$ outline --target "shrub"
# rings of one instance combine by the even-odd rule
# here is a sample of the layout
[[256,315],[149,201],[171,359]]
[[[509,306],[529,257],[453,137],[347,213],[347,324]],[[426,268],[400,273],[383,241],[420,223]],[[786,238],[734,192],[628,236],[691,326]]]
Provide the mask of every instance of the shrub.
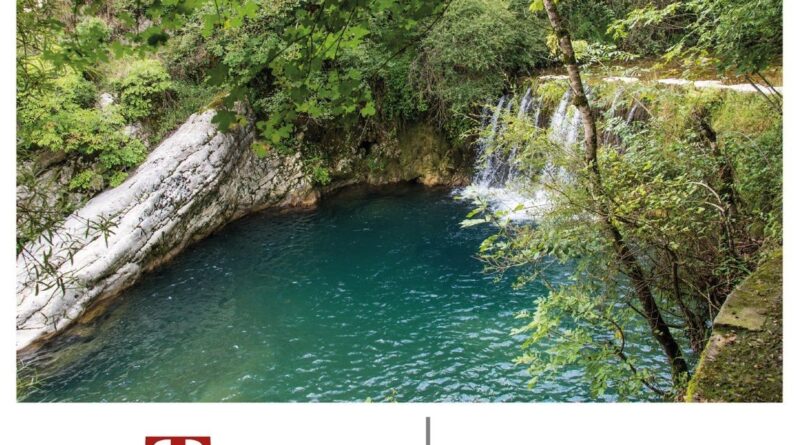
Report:
[[106,43],[110,40],[111,34],[109,27],[101,18],[89,16],[82,19],[75,28],[75,32],[82,47],[91,46]]
[[65,103],[71,103],[84,108],[93,107],[97,96],[97,87],[91,82],[78,75],[67,75],[59,78],[54,81],[56,93],[56,99]]
[[327,185],[331,182],[331,178],[329,170],[325,164],[324,160],[315,156],[308,160],[307,161],[307,169],[314,183],[321,186]]
[[548,54],[545,39],[545,27],[539,19],[513,7],[508,1],[468,0],[454,0],[443,19],[432,29],[422,42],[418,57],[413,61],[411,77],[414,86],[427,100],[435,120],[447,129],[450,136],[460,136],[470,125],[469,114],[479,105],[500,95],[505,85],[503,73],[510,75],[518,74],[532,69],[548,60]]
[[[95,86],[77,74],[70,73],[55,81],[52,88],[19,92],[17,99],[18,145],[21,157],[25,157],[33,152],[40,150],[62,151],[80,160],[83,165],[91,166],[95,173],[106,180],[136,165],[144,159],[146,150],[142,142],[124,133],[125,120],[116,106],[101,110],[94,108]],[[99,188],[95,177],[84,172],[74,177],[69,187],[74,189],[95,190]]]
[[549,82],[544,82],[538,85],[536,93],[541,100],[544,106],[548,108],[554,108],[560,101],[569,87],[566,82],[558,81],[547,81]]
[[158,113],[158,119],[148,123],[147,133],[150,144],[158,144],[173,130],[186,121],[190,115],[209,107],[215,95],[219,94],[219,89],[203,84],[195,84],[191,82],[175,81],[173,85],[174,100],[169,101]]
[[383,88],[377,96],[380,102],[381,117],[388,121],[395,119],[411,120],[427,109],[427,105],[421,92],[415,89],[409,79],[409,67],[411,58],[408,54],[389,62],[381,75]]
[[121,112],[130,121],[146,118],[158,113],[158,108],[164,104],[173,90],[173,85],[169,75],[161,62],[154,59],[147,59],[143,60],[135,60],[121,77],[113,81],[112,84],[118,93],[122,107]]

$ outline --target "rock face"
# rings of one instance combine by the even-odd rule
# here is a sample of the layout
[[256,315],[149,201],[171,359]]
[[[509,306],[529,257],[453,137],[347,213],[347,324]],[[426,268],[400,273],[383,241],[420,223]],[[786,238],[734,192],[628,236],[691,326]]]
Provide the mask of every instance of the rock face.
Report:
[[330,166],[331,184],[321,189],[323,192],[356,183],[378,185],[415,181],[428,186],[459,186],[468,184],[473,160],[472,149],[465,146],[452,145],[433,125],[424,122],[408,123],[392,132],[355,143],[351,140],[335,141],[337,135],[322,138],[329,140],[325,150],[331,155]]
[[73,214],[53,233],[27,245],[17,259],[17,351],[24,350],[56,334],[83,316],[90,307],[119,293],[132,284],[145,272],[172,258],[191,242],[201,239],[230,221],[248,213],[271,206],[312,204],[318,197],[304,171],[299,154],[287,157],[271,155],[259,159],[249,147],[254,135],[251,127],[239,128],[227,134],[219,133],[212,122],[213,110],[191,116],[173,135],[157,147],[131,177],[121,185],[97,196]]

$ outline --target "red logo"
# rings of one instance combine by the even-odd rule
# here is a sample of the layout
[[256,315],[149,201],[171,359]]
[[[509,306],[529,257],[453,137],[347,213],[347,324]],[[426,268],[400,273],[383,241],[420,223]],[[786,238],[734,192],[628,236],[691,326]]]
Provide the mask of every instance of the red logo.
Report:
[[180,437],[171,437],[165,436],[163,437],[146,437],[145,441],[145,445],[211,445],[211,441],[210,437],[196,437],[192,436]]

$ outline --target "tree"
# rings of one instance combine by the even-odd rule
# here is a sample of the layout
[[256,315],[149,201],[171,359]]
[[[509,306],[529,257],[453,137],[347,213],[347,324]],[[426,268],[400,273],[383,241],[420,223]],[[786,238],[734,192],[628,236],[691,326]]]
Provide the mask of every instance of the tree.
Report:
[[669,327],[664,319],[652,293],[643,269],[616,224],[614,215],[603,192],[602,179],[597,159],[598,145],[597,129],[594,116],[588,101],[570,37],[553,0],[540,0],[540,4],[545,11],[557,37],[564,64],[568,71],[570,87],[573,92],[573,102],[581,114],[583,123],[586,167],[590,174],[590,194],[595,197],[596,210],[604,222],[612,241],[621,270],[629,278],[643,310],[643,314],[650,328],[652,334],[661,346],[672,367],[673,380],[677,382],[686,378],[688,367],[679,345],[672,335]]
[[[376,114],[376,103],[367,82],[370,76],[381,69],[420,39],[443,16],[450,4],[450,0],[430,2],[419,0],[411,1],[385,0],[376,2],[364,0],[313,0],[284,6],[276,30],[266,48],[258,48],[259,54],[248,61],[247,70],[238,70],[226,63],[219,63],[209,71],[211,81],[225,86],[229,92],[215,118],[223,129],[239,119],[233,105],[243,99],[254,99],[254,85],[266,83],[271,88],[281,90],[281,100],[274,103],[267,116],[255,123],[264,138],[269,144],[280,145],[294,132],[296,121],[301,118],[312,120],[328,118],[347,120],[370,117]],[[248,22],[257,22],[260,3],[252,0],[232,0],[215,7],[201,17],[207,35],[246,29]],[[367,44],[378,44],[385,49],[385,56],[365,66],[354,66],[353,60]]]
[[[127,8],[124,3],[117,15],[122,30],[114,41],[95,27],[78,25],[79,18],[94,15],[110,5],[104,1],[73,0],[69,3],[27,0],[17,0],[18,12],[17,68],[20,88],[47,87],[47,83],[67,70],[85,73],[111,57],[148,52],[161,47],[190,21],[199,18],[205,37],[227,33],[241,33],[265,14],[275,11],[270,17],[272,28],[263,37],[269,38],[257,54],[246,54],[252,59],[245,70],[237,70],[229,64],[219,60],[207,71],[207,80],[228,90],[214,119],[223,130],[242,119],[236,112],[235,103],[253,98],[254,85],[266,83],[284,90],[284,100],[255,125],[266,140],[278,145],[294,131],[294,121],[302,115],[315,120],[323,115],[346,119],[371,117],[377,112],[370,88],[365,88],[367,78],[417,42],[444,14],[452,1],[350,0],[312,0],[299,2],[254,0],[186,0],[139,2]],[[371,42],[380,44],[386,51],[385,57],[368,67],[355,68],[348,60],[341,60],[344,53],[356,51]]]
[[665,62],[680,59],[685,66],[714,64],[719,72],[723,74],[729,71],[742,76],[753,85],[756,77],[771,90],[771,96],[763,95],[764,99],[780,114],[782,104],[781,95],[762,74],[765,69],[780,61],[782,54],[782,0],[690,0],[686,1],[669,2],[660,7],[652,2],[643,7],[631,10],[625,18],[615,21],[609,28],[609,32],[619,40],[648,28],[676,26],[669,21],[680,18],[680,38],[663,55]]

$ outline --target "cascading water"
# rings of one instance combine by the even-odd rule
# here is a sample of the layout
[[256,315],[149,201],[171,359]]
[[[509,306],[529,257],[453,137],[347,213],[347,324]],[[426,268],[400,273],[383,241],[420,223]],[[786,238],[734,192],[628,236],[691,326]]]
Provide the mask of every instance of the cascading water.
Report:
[[563,95],[550,121],[550,140],[556,143],[564,144],[567,140],[568,124],[567,116],[569,104],[572,97],[572,93],[570,89],[567,89]]
[[[518,156],[518,145],[511,146],[509,150],[496,149],[495,144],[505,130],[505,124],[502,118],[503,114],[510,114],[515,104],[517,120],[529,119],[534,126],[541,127],[541,116],[543,101],[532,94],[532,89],[528,88],[516,106],[512,97],[502,96],[493,109],[489,108],[484,110],[483,123],[486,135],[478,141],[478,157],[476,171],[472,184],[460,192],[460,196],[471,199],[487,201],[492,210],[506,212],[506,218],[513,220],[527,220],[535,218],[548,205],[548,197],[542,187],[532,186],[521,172]],[[582,122],[580,115],[575,108],[571,106],[572,92],[568,88],[560,100],[550,120],[549,128],[551,141],[564,147],[568,147],[577,142]]]
[[[493,210],[507,212],[507,217],[511,219],[530,219],[532,215],[527,211],[514,211],[520,204],[526,209],[531,209],[537,204],[530,194],[523,193],[523,185],[519,179],[519,172],[517,158],[518,146],[512,146],[510,150],[496,149],[495,144],[505,129],[505,124],[501,119],[503,114],[510,114],[514,105],[513,99],[502,96],[492,111],[488,108],[484,110],[484,126],[485,136],[478,140],[478,163],[472,184],[459,192],[461,196],[475,201],[484,200],[488,201]],[[529,87],[517,106],[517,119],[531,118],[529,114],[532,105],[536,105],[537,111],[533,113],[538,121],[540,102],[532,96],[532,91]],[[488,118],[490,110],[492,118]]]
[[[504,184],[510,182],[518,182],[520,172],[517,160],[518,145],[513,145],[508,155],[507,162],[507,174],[502,183]],[[529,87],[521,100],[517,115],[517,120],[522,120],[528,117],[529,110],[533,102],[532,93],[532,89]],[[535,124],[538,120],[538,109],[535,117],[532,122]]]
[[605,120],[607,124],[602,136],[603,140],[603,144],[607,145],[612,144],[617,145],[620,141],[619,135],[615,131],[614,127],[620,118],[619,113],[625,111],[620,109],[622,104],[623,89],[618,89],[615,93],[609,109],[605,113]]
[[478,160],[484,160],[485,166],[478,171],[474,181],[475,183],[484,184],[491,182],[493,172],[498,161],[496,153],[489,153],[491,146],[495,139],[497,133],[500,116],[504,109],[504,105],[506,101],[506,96],[502,96],[495,108],[490,120],[487,122],[487,110],[484,108],[483,127],[489,128],[489,132],[478,141]]

